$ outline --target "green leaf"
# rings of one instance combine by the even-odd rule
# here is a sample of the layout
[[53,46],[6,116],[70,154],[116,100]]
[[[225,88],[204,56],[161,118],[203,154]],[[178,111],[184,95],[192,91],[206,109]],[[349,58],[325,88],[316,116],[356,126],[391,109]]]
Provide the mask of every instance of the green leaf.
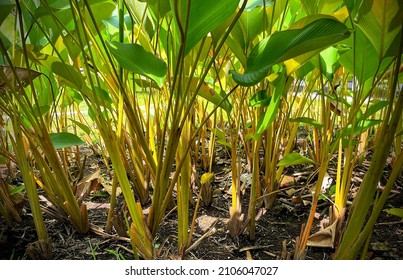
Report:
[[253,9],[257,7],[267,6],[265,7],[267,7],[273,4],[272,1],[266,0],[249,0],[248,3],[245,8],[245,11],[248,11]]
[[354,19],[357,26],[364,32],[375,48],[378,54],[382,58],[388,56],[395,56],[399,50],[399,39],[402,27],[403,7],[401,0],[369,0],[365,1],[360,1],[359,7]]
[[215,129],[211,129],[212,133],[218,138],[216,141],[216,142],[225,146],[231,148],[231,143],[227,142],[226,140],[226,136],[225,132],[218,128],[213,128]]
[[389,214],[400,217],[401,218],[403,218],[403,208],[392,208],[390,209],[385,209],[385,213],[386,212]]
[[[354,128],[352,128],[352,125],[348,125],[344,132],[343,136],[345,136],[351,134],[351,133],[356,134],[361,133],[367,130],[371,127],[379,124],[382,123],[382,120],[362,120],[361,122],[360,120]],[[339,134],[339,130],[336,134],[337,138]]]
[[7,18],[11,11],[15,6],[15,1],[13,0],[2,0],[0,6],[0,26],[6,18]]
[[73,119],[69,118],[70,121],[76,125],[81,129],[88,135],[89,135],[91,131],[90,132],[90,128],[86,125]]
[[267,75],[270,68],[273,65],[309,52],[316,51],[320,51],[331,45],[348,37],[350,33],[346,26],[335,19],[331,18],[327,17],[315,20],[303,27],[298,29],[291,29],[284,31],[277,32],[259,42],[253,49],[250,54],[247,61],[247,67],[243,75],[231,70],[234,81],[244,86],[251,86],[257,84]]
[[382,101],[382,100],[374,104],[369,107],[365,114],[367,118],[371,116],[382,109],[388,106],[390,102],[388,101]]
[[270,104],[271,97],[267,95],[266,90],[261,90],[257,92],[250,98],[249,103],[249,105],[252,107],[264,107]]
[[20,193],[25,190],[25,185],[21,185],[19,186],[14,188],[9,191],[9,195],[12,196],[18,193]]
[[56,61],[58,62],[53,62],[51,65],[51,70],[52,70],[54,74],[59,75],[65,83],[67,85],[78,90],[81,90],[83,85],[83,78],[81,74],[73,67],[67,64],[60,62]]
[[[151,0],[139,0],[139,2],[146,2],[152,9],[155,15],[159,18],[161,18],[165,16],[170,10],[170,5],[169,1]],[[133,3],[135,1],[129,1],[129,3]]]
[[123,68],[138,74],[148,77],[153,80],[157,83],[159,87],[162,87],[167,73],[167,68],[166,63],[162,60],[158,58],[153,54],[144,50],[144,49],[141,45],[129,43],[108,42],[109,49],[114,57]]
[[226,43],[233,53],[242,65],[244,67],[246,67],[247,63],[247,59],[244,51],[244,47],[243,45],[239,40],[235,39],[231,36],[227,38]]
[[[219,107],[230,113],[232,109],[232,107],[231,103],[227,100],[223,101],[225,94],[226,93],[222,92],[219,94],[207,83],[203,81],[201,86],[197,94],[217,106],[220,104],[220,106]],[[193,92],[196,88],[198,83],[199,83],[199,79],[197,78],[193,78],[191,82],[191,88],[190,88]]]
[[284,74],[280,74],[280,75],[277,81],[274,93],[271,99],[267,109],[265,113],[261,117],[258,122],[256,135],[255,138],[262,134],[266,129],[268,129],[273,122],[277,113],[277,110],[280,104],[281,97],[285,91],[286,93],[291,85],[292,80],[289,76],[288,81]]
[[[181,12],[180,21],[184,27],[186,20],[187,2],[191,3],[186,39],[185,54],[188,54],[193,47],[205,36],[216,28],[228,18],[232,15],[238,6],[238,1],[199,0],[194,0],[190,1],[186,0],[182,0],[179,11]],[[174,12],[175,8],[172,6],[175,1],[171,1],[171,8]]]
[[65,132],[61,132],[59,133],[50,133],[49,135],[52,142],[55,148],[55,149],[59,149],[68,147],[72,146],[81,145],[86,143],[77,136],[71,133]]
[[367,80],[371,78],[375,75],[379,61],[378,56],[375,49],[373,45],[361,30],[358,29],[355,31],[355,35],[346,40],[345,43],[349,45],[351,49],[340,55],[340,59],[339,60],[340,64],[349,70],[350,72],[355,74],[360,84],[362,84]]
[[320,53],[322,67],[324,74],[329,80],[329,81],[333,81],[333,73],[336,72],[335,69],[338,64],[339,54],[338,49],[333,47],[329,47]]
[[[95,25],[101,30],[106,27],[103,23],[103,20],[109,19],[112,15],[113,12],[116,8],[116,2],[115,4],[113,0],[88,0],[88,2],[91,7],[94,17],[95,21]],[[94,34],[96,34],[96,30],[94,24],[90,24],[89,26]],[[90,18],[90,15],[87,9],[85,9],[85,18]]]
[[262,32],[267,25],[268,25],[267,20],[267,15],[265,9],[262,7],[257,7],[251,10],[245,10],[242,14],[240,20],[236,23],[243,26],[242,30],[244,30],[245,42],[249,46],[255,37]]
[[316,163],[312,160],[308,158],[303,156],[296,152],[292,152],[294,153],[290,153],[285,156],[278,162],[277,166],[279,167],[286,166],[290,166],[302,164],[312,164]]
[[299,117],[297,118],[290,118],[289,121],[291,122],[304,123],[312,125],[317,128],[319,129],[323,127],[323,125],[317,121],[311,118],[307,117]]

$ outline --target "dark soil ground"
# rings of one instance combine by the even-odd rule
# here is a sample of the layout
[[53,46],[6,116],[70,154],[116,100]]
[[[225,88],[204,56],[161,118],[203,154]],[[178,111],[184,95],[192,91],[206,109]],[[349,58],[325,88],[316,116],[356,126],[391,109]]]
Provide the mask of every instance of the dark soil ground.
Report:
[[[235,238],[230,236],[227,226],[228,214],[231,201],[231,197],[227,190],[231,183],[229,164],[224,158],[221,163],[217,159],[217,174],[213,186],[217,190],[211,206],[206,207],[201,203],[197,216],[196,226],[192,244],[201,239],[199,244],[190,250],[187,259],[216,260],[245,259],[249,258],[267,260],[281,259],[289,257],[292,253],[295,245],[295,239],[299,235],[302,224],[306,222],[310,207],[309,189],[305,188],[306,182],[302,179],[293,186],[308,204],[294,202],[291,195],[287,194],[286,189],[278,195],[275,205],[272,210],[258,209],[259,217],[256,223],[256,236],[254,242],[250,241],[247,231]],[[110,234],[106,234],[104,230],[109,206],[109,196],[102,188],[89,195],[85,200],[88,207],[91,229],[89,233],[80,235],[69,222],[59,220],[45,211],[44,219],[53,247],[53,259],[71,260],[76,259],[134,259],[129,238],[119,237],[114,229]],[[375,225],[366,259],[403,259],[403,237],[402,220],[383,211]],[[35,229],[28,204],[26,204],[22,217],[22,222],[12,227],[7,226],[4,219],[0,216],[0,259],[28,259],[26,251],[28,245],[37,240]],[[157,250],[157,259],[177,259],[177,219],[176,212],[172,211],[163,221],[155,238],[155,246]],[[403,179],[399,178],[386,204],[387,208],[403,206]],[[331,259],[335,249],[309,247],[305,259],[324,260]],[[324,201],[317,209],[318,214],[312,232],[318,232],[320,221],[328,215],[329,204]],[[360,178],[368,165],[365,161],[354,173],[353,181],[355,186],[359,185]],[[246,215],[249,196],[248,180],[244,179],[245,192],[242,202],[243,206],[242,210]],[[97,165],[104,169],[102,161],[98,158],[92,156],[87,165]],[[291,175],[302,172],[313,172],[305,169],[299,170],[287,170],[287,174]],[[389,172],[386,167],[385,174],[386,179]],[[46,204],[42,201],[43,208],[47,208]],[[357,190],[352,187],[352,195]],[[123,197],[119,197],[120,204]]]

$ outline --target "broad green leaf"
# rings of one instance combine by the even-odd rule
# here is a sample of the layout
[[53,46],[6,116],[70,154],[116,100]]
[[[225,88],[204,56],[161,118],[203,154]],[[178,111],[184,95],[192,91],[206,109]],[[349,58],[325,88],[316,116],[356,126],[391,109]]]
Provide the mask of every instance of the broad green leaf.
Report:
[[297,118],[290,118],[289,121],[291,122],[304,123],[312,125],[317,128],[319,129],[323,127],[323,125],[317,121],[311,118],[307,117],[299,117]]
[[88,135],[89,135],[91,131],[90,132],[90,128],[86,125],[73,119],[69,118],[69,119],[72,123],[76,125],[81,129]]
[[81,94],[75,90],[73,89],[66,91],[66,94],[63,95],[60,106],[63,108],[67,107],[74,103],[79,104],[84,100]]
[[[43,106],[39,106],[39,111],[41,115],[44,115],[50,111],[51,107],[48,105],[41,105]],[[35,106],[34,111],[35,115],[39,114],[38,113],[38,106]]]
[[[289,68],[286,61],[285,64],[287,68],[287,72],[288,74],[296,69],[296,70],[295,73],[295,74],[298,79],[302,79],[311,72],[315,69],[315,65],[311,62],[307,61],[309,62],[303,64],[302,66],[298,67],[293,67],[292,71],[289,71]],[[289,61],[291,61],[290,59]],[[297,69],[295,68],[299,68]]]
[[291,85],[292,79],[291,77],[286,78],[284,74],[281,74],[276,82],[275,90],[265,113],[261,117],[258,122],[257,126],[257,130],[255,138],[256,138],[266,130],[268,129],[273,122],[277,114],[277,110],[280,104],[281,98],[284,92],[287,92]]
[[[151,15],[149,12],[149,5],[148,5],[142,1],[128,0],[130,1],[124,1],[126,2],[131,15],[134,19],[134,21],[139,23],[140,24],[147,35],[146,37],[148,41],[154,35],[155,29],[154,23]],[[145,33],[140,31],[138,41],[143,47],[147,49],[146,45],[151,44],[148,42],[142,42],[141,36],[140,34],[144,34]],[[168,2],[164,4],[169,6],[169,2],[167,1],[157,1],[159,2]],[[158,22],[158,19],[154,19],[154,21]],[[145,1],[148,2],[156,2],[154,1]]]
[[121,66],[125,69],[144,76],[148,77],[153,80],[157,83],[159,87],[162,87],[167,73],[167,68],[166,63],[162,60],[158,58],[153,54],[144,50],[144,49],[141,45],[129,43],[108,42],[108,47],[112,54]]
[[227,40],[226,43],[231,49],[235,56],[240,60],[241,63],[245,68],[246,64],[246,58],[245,53],[246,53],[254,38],[259,34],[266,28],[268,24],[267,19],[267,14],[263,7],[263,1],[257,1],[257,3],[249,3],[253,5],[247,5],[251,8],[245,8],[245,10],[231,31],[230,36]]
[[278,162],[277,166],[279,167],[286,166],[290,166],[302,164],[312,164],[316,163],[312,160],[308,158],[303,156],[300,154],[296,152],[292,152],[294,153],[290,153],[285,156]]
[[16,187],[15,187],[9,191],[9,195],[12,196],[18,193],[20,193],[25,190],[25,185],[21,185]]
[[216,136],[220,139],[225,139],[226,137],[226,136],[225,132],[218,128],[213,128],[215,129],[212,129],[213,134]]
[[257,92],[250,98],[249,103],[249,105],[252,107],[262,107],[266,106],[270,104],[271,97],[267,95],[267,94],[266,90],[261,90]]
[[329,189],[327,193],[323,194],[323,193],[319,195],[318,200],[327,200],[328,198],[332,198],[330,197],[335,194],[336,190],[336,185],[332,185]]
[[385,209],[385,213],[386,212],[389,214],[400,217],[401,218],[403,218],[403,208],[391,208],[389,209]]
[[[98,29],[102,30],[105,26],[102,21],[108,19],[112,16],[113,11],[116,9],[116,2],[115,4],[113,0],[88,0],[88,2],[90,6],[93,13],[95,19],[95,23],[98,28]],[[94,35],[95,33],[96,35],[96,30],[92,21],[89,25]],[[91,18],[88,9],[84,9],[85,13],[85,18],[89,19]]]
[[371,116],[382,109],[388,106],[390,102],[388,101],[382,101],[382,100],[374,104],[369,107],[365,114],[367,117],[367,118]]
[[67,85],[78,90],[81,90],[83,85],[83,78],[81,74],[73,67],[67,64],[60,62],[53,62],[51,65],[51,69],[53,73],[61,77],[65,83]]
[[231,70],[231,72],[234,80],[239,84],[245,86],[251,86],[257,84],[267,75],[270,68],[273,65],[314,50],[320,51],[327,47],[348,37],[350,33],[346,26],[338,21],[327,16],[327,17],[313,21],[301,28],[277,32],[259,42],[253,49],[250,54],[247,61],[247,67],[243,75]]
[[[209,84],[204,81],[203,81],[201,86],[197,94],[217,106],[219,105],[219,107],[230,113],[232,109],[232,106],[228,100],[223,101],[225,94],[220,94],[215,91]],[[197,84],[199,83],[199,79],[197,78],[193,78],[191,82],[191,89],[192,91],[196,90]]]
[[[194,0],[190,1],[186,0],[181,0],[179,9],[180,15],[180,21],[182,26],[185,26],[187,7],[187,3],[190,3],[190,9],[186,39],[185,54],[188,54],[193,47],[205,36],[216,28],[234,13],[238,5],[238,1],[233,0],[229,1],[205,0]],[[171,1],[171,9],[175,11],[174,3],[175,1]]]
[[13,0],[2,0],[0,6],[0,26],[10,13],[11,11],[15,6],[15,1]]
[[324,73],[324,74],[331,83],[333,80],[333,74],[335,71],[336,65],[340,65],[338,64],[339,54],[338,49],[333,47],[329,47],[320,53],[320,56],[322,65],[322,69]]
[[216,142],[225,146],[231,148],[231,143],[227,142],[226,139],[226,134],[222,130],[218,128],[215,128],[211,130],[213,133],[217,138]]
[[286,11],[287,7],[291,8],[290,9],[290,14],[296,14],[297,9],[299,13],[300,7],[294,7],[297,5],[288,5],[290,1],[288,0],[277,0],[275,1],[270,1],[267,6],[266,4],[267,14],[268,14],[270,18],[269,17],[270,26],[268,27],[270,32],[277,31],[278,31],[278,28],[283,28],[288,25],[282,24],[280,26],[279,22]]
[[357,29],[354,35],[355,38],[351,37],[344,42],[350,46],[350,50],[341,55],[339,61],[344,67],[356,76],[360,84],[362,84],[367,80],[375,75],[379,61],[378,56],[375,49],[373,45],[361,30]]
[[95,93],[105,101],[106,101],[106,105],[109,105],[113,103],[112,97],[111,99],[109,92],[104,89],[97,87],[95,87],[94,90]]
[[267,15],[263,7],[257,7],[249,11],[245,10],[242,14],[240,19],[238,20],[237,24],[242,24],[245,35],[244,33],[246,44],[249,46],[255,37],[259,34],[266,28],[268,24],[267,19]]
[[[47,1],[47,6],[41,5],[34,11],[34,15],[36,19],[40,19],[41,24],[48,34],[52,43],[56,44],[57,40],[63,35],[60,25],[62,25],[71,31],[73,30],[72,24],[73,20],[71,12],[71,7],[68,1],[64,0],[60,1],[56,0],[57,1]],[[35,46],[34,51],[40,51],[47,40],[45,41],[40,41],[45,39],[41,30],[34,25],[33,28],[35,31],[34,37],[30,37],[31,41]],[[57,17],[57,24],[56,22],[55,17]],[[63,51],[60,48],[59,51]]]
[[247,59],[245,54],[244,49],[241,43],[237,40],[230,36],[230,37],[227,38],[226,43],[236,57],[242,65],[242,67],[244,67],[245,68],[247,64]]
[[[348,126],[345,130],[343,136],[348,135],[352,133],[355,134],[361,133],[367,130],[371,127],[379,124],[382,123],[382,120],[362,120],[361,122],[360,120],[354,128],[352,128],[352,125],[348,125]],[[339,132],[337,132],[337,135],[339,135]]]
[[[139,2],[145,2],[150,6],[157,18],[161,18],[165,16],[170,10],[170,5],[169,1],[153,0],[139,0]],[[128,1],[130,3],[135,1]]]
[[34,62],[35,64],[43,66],[50,70],[52,69],[52,64],[56,62],[59,62],[60,64],[60,59],[54,56],[38,52],[34,52],[32,49],[28,48],[27,51],[28,56],[30,60]]
[[273,4],[271,0],[249,0],[245,8],[245,11],[248,11],[253,9],[257,7],[264,7],[262,6],[268,7]]
[[230,143],[223,139],[217,139],[216,142],[220,144],[229,148],[233,147],[232,146],[231,143]]
[[77,136],[71,133],[65,132],[61,132],[59,133],[50,133],[49,135],[52,142],[55,148],[55,149],[59,149],[68,147],[72,146],[81,145],[86,143]]
[[403,2],[400,0],[368,0],[364,1],[360,1],[359,7],[354,19],[356,24],[365,34],[374,46],[377,52],[379,57],[383,58],[387,56],[394,56],[398,53],[399,40],[401,32],[403,20]]
[[331,14],[338,10],[342,6],[343,2],[343,0],[333,0],[329,1],[317,0],[300,0],[301,4],[307,12],[309,14]]

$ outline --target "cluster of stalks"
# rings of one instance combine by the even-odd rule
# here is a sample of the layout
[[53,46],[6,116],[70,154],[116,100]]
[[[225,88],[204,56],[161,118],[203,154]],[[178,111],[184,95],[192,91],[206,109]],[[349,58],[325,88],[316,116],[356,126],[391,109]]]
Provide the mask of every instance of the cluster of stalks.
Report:
[[[160,226],[168,211],[176,211],[178,219],[178,254],[183,259],[199,242],[193,235],[199,208],[213,204],[216,150],[223,149],[231,163],[231,203],[228,214],[228,232],[234,237],[247,232],[251,240],[255,240],[256,209],[263,207],[270,211],[275,207],[286,167],[300,165],[309,166],[316,181],[310,186],[311,208],[307,221],[303,224],[294,249],[294,259],[303,259],[306,253],[319,200],[331,162],[336,158],[335,196],[330,198],[329,223],[332,233],[328,246],[336,248],[335,259],[364,257],[374,225],[402,168],[402,121],[403,93],[399,85],[402,49],[402,8],[396,0],[382,1],[355,6],[351,1],[335,1],[328,5],[296,5],[297,1],[225,1],[207,0],[137,1],[123,0],[113,1],[67,0],[60,4],[45,0],[35,1],[18,1],[1,4],[0,35],[9,34],[9,40],[1,40],[0,96],[1,160],[8,172],[0,178],[0,213],[10,226],[21,221],[22,195],[27,195],[39,240],[29,251],[31,258],[51,258],[51,241],[48,237],[38,192],[42,193],[58,217],[70,222],[83,235],[91,229],[84,195],[90,191],[82,183],[87,166],[81,148],[84,143],[103,158],[112,184],[108,217],[104,230],[110,232],[114,228],[119,234],[130,238],[135,258],[154,259],[158,257],[154,242]],[[369,151],[373,151],[371,163],[351,208],[347,209],[353,171],[365,158]],[[382,191],[377,188],[389,154],[393,155],[391,175]],[[248,192],[242,191],[241,176],[246,172],[252,177]],[[117,209],[118,187],[122,192],[126,209]],[[302,144],[296,141],[302,128],[309,134]],[[23,181],[23,187],[13,186],[10,182],[19,176]],[[242,209],[241,199],[249,199],[248,209]]]

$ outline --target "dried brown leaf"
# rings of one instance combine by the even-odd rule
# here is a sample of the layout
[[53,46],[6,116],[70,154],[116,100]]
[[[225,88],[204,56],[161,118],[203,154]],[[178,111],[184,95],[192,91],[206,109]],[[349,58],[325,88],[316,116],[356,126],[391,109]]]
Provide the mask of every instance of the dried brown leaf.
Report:
[[99,190],[102,182],[103,182],[103,179],[100,172],[100,168],[98,170],[91,174],[83,178],[77,185],[75,194],[78,200],[78,201],[82,201],[92,192]]

